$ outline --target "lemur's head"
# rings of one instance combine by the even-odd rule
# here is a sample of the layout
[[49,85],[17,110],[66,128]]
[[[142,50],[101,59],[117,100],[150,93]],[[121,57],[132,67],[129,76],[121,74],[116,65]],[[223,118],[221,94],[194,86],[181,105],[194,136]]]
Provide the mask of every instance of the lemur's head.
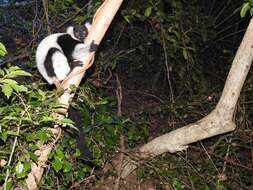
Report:
[[85,23],[85,25],[79,26],[69,26],[67,29],[67,33],[71,35],[74,38],[81,41],[81,42],[85,42],[84,41],[87,36],[89,32],[90,27],[91,27],[90,23],[86,22],[88,23]]

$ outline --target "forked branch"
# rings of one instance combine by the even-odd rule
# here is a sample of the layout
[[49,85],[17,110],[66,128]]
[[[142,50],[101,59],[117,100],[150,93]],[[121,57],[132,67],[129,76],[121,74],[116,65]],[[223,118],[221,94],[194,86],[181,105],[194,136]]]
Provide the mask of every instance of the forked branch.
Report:
[[[240,93],[245,80],[250,68],[253,58],[253,21],[252,18],[234,59],[223,90],[222,95],[215,109],[208,115],[202,119],[194,123],[178,129],[158,137],[154,139],[145,145],[139,148],[137,156],[140,158],[148,158],[156,156],[166,152],[172,153],[186,149],[189,144],[197,141],[232,131],[236,128],[236,126],[233,120],[233,116]],[[124,168],[122,173],[122,177],[128,176],[137,166],[137,162],[135,162],[129,158],[125,161]]]

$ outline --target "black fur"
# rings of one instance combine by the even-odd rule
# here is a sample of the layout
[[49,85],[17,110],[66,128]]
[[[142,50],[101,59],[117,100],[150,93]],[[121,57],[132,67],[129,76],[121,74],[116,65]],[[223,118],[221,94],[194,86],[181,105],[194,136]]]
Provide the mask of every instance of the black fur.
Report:
[[74,26],[74,36],[78,39],[83,42],[87,36],[88,34],[88,28],[84,25],[80,26]]
[[95,165],[92,163],[93,157],[93,156],[87,146],[85,142],[85,134],[83,130],[82,125],[83,122],[81,112],[77,110],[70,106],[68,110],[69,116],[71,120],[75,122],[75,126],[77,127],[79,131],[78,130],[77,142],[77,146],[81,153],[80,158],[90,165]]
[[89,49],[90,52],[97,51],[98,47],[98,45],[94,43],[94,40],[93,40],[90,46],[90,51]]
[[59,36],[57,40],[57,42],[60,46],[64,54],[67,58],[68,61],[70,62],[74,61],[73,60],[72,54],[76,46],[77,45],[83,42],[80,41],[72,38],[70,34],[64,34],[60,36]]
[[60,50],[56,48],[52,47],[54,48],[50,48],[46,56],[44,64],[45,66],[45,68],[49,77],[53,77],[57,75],[55,73],[54,71],[52,59],[53,54],[58,51],[60,52]]
[[76,67],[78,67],[83,66],[83,62],[78,60],[75,60],[71,62],[70,65],[70,69],[72,70]]

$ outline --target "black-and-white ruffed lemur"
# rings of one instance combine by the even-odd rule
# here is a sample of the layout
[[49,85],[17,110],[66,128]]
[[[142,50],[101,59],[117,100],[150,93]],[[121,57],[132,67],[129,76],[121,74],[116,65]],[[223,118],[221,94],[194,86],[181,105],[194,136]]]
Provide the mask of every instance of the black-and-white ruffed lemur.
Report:
[[[37,67],[40,73],[46,81],[50,84],[54,84],[58,87],[62,81],[67,78],[67,77],[74,67],[83,65],[83,60],[87,54],[93,51],[97,51],[97,45],[93,43],[89,44],[84,43],[84,40],[88,34],[91,25],[87,22],[83,27],[77,27],[69,26],[65,33],[55,33],[48,36],[43,39],[39,44],[37,48],[36,55],[36,59]],[[89,150],[85,144],[84,132],[83,132],[81,115],[78,111],[71,107],[70,107],[68,111],[70,118],[74,121],[76,126],[79,130],[77,140],[77,145],[81,153],[81,158],[86,161],[92,159],[92,155]]]
[[43,39],[39,44],[37,48],[36,55],[36,59],[37,67],[39,71],[46,81],[50,84],[54,84],[59,87],[60,82],[64,80],[73,69],[74,67],[78,66],[82,66],[82,61],[89,52],[96,51],[97,45],[93,43],[89,44],[84,43],[84,40],[88,34],[90,28],[90,24],[86,22],[84,28],[80,27],[78,28],[71,26],[68,27],[66,33],[58,33],[52,34]]

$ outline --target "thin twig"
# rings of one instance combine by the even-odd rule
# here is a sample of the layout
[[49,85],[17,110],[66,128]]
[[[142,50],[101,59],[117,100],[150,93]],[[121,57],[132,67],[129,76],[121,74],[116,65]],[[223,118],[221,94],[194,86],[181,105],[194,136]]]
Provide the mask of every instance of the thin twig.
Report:
[[8,167],[6,174],[4,185],[4,190],[8,189],[7,188],[7,184],[10,173],[10,169],[9,167],[11,163],[14,152],[16,147],[17,141],[19,135],[20,129],[20,125],[19,125],[17,130],[17,134],[16,134],[12,148],[11,153],[9,158],[7,167]]
[[[117,168],[117,172],[118,176],[115,182],[114,190],[118,190],[120,185],[121,173],[123,164],[124,154],[123,152],[125,151],[124,141],[124,137],[121,133],[120,138],[120,152],[119,163]],[[121,107],[122,103],[122,88],[118,75],[116,74],[117,87],[116,91],[117,101],[117,109],[118,107],[117,114],[118,116],[122,116],[122,111]]]
[[235,22],[234,23],[230,25],[225,28],[224,28],[216,33],[216,36],[220,35],[222,33],[227,31],[232,28],[232,27],[237,26],[242,22],[245,20],[241,19],[239,21]]
[[174,102],[174,95],[172,86],[171,82],[170,71],[171,69],[169,65],[168,64],[168,58],[166,46],[165,37],[165,33],[163,28],[161,25],[162,37],[162,42],[164,43],[162,43],[164,54],[165,60],[165,64],[167,76],[167,80],[169,84],[170,91],[171,101]]
[[[218,158],[223,160],[232,165],[233,165],[246,169],[250,171],[253,171],[253,168],[252,167],[248,167],[239,163],[236,162],[227,158],[222,157],[218,155],[217,155],[214,153],[210,151],[208,151],[208,154],[212,155]],[[204,152],[205,151],[195,146],[188,146],[192,149],[200,152]]]
[[51,30],[49,22],[48,7],[48,0],[42,0],[43,6],[44,11],[47,25],[47,28],[48,34],[51,34]]
[[213,41],[214,43],[220,41],[224,40],[225,39],[234,35],[237,35],[238,34],[246,31],[246,29],[241,29],[243,30],[239,30],[235,32],[229,34],[218,39],[216,39]]
[[120,185],[121,173],[123,164],[124,154],[125,153],[123,153],[125,149],[124,141],[124,137],[121,133],[120,138],[120,150],[121,150],[119,159],[119,163],[117,168],[117,172],[118,176],[116,180],[115,179],[115,183],[114,190],[118,190]]
[[[233,13],[228,16],[229,17],[223,18],[221,22],[216,24],[214,27],[214,28],[218,28],[219,26],[223,24],[227,21],[233,16],[238,13],[241,9],[241,6],[237,8],[233,11]],[[242,18],[241,20],[243,20]]]
[[[13,156],[17,143],[17,142],[19,135],[20,131],[20,127],[22,123],[22,121],[21,119],[18,125],[16,136],[15,135],[14,141],[11,152],[11,154],[10,154],[7,166],[8,170],[7,168],[5,180],[3,187],[4,185],[4,190],[7,190],[7,186],[8,180],[10,173],[10,167],[9,167],[11,163]],[[24,111],[21,116],[22,118],[25,113]]]
[[106,84],[111,80],[112,76],[112,73],[110,68],[108,69],[109,75],[105,80],[106,81],[102,83],[104,84]]
[[95,175],[91,175],[83,179],[78,182],[76,182],[67,189],[70,190],[74,189],[78,187],[84,182],[90,180],[94,179],[97,177]]
[[222,14],[225,10],[227,10],[228,5],[231,3],[231,0],[228,0],[223,6],[222,4],[222,8],[218,13],[214,19],[214,22],[215,24],[218,19]]
[[159,97],[153,94],[146,92],[145,92],[138,90],[127,90],[129,95],[129,93],[132,93],[140,94],[151,97],[159,101],[160,103],[165,104],[166,104],[165,101],[164,101]]
[[212,0],[211,6],[209,6],[210,8],[208,11],[207,17],[208,16],[210,16],[211,15],[213,10],[215,6],[215,0]]
[[209,153],[206,149],[202,142],[200,142],[201,145],[209,160],[210,160],[214,167],[217,172],[218,170],[218,169],[212,159]]
[[122,87],[118,76],[116,73],[115,77],[116,75],[117,87],[116,93],[117,99],[117,106],[118,104],[117,109],[118,107],[117,111],[117,115],[119,116],[122,116],[122,107],[121,109],[122,105],[121,107],[122,103]]
[[[20,127],[22,123],[22,121],[21,119],[18,125],[17,131],[14,141],[11,153],[9,158],[7,167],[8,167],[6,174],[6,176],[4,186],[4,190],[6,190],[7,186],[8,179],[10,174],[10,169],[9,167],[11,163],[12,159],[15,149],[17,142],[18,137],[20,132]],[[22,112],[21,116],[22,118],[25,114],[26,112],[30,117],[30,115],[28,111],[28,107],[27,106],[20,95],[17,92],[16,96],[18,96],[21,102],[24,107],[25,112]]]

